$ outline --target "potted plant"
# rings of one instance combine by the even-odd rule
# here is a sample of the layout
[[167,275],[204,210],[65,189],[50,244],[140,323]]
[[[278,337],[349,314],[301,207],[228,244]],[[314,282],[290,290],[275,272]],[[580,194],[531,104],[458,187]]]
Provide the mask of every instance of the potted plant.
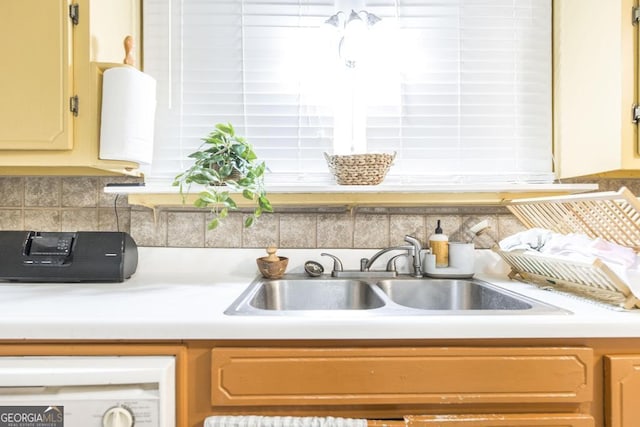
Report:
[[215,130],[208,135],[198,150],[187,156],[195,160],[193,165],[175,177],[173,185],[179,187],[184,200],[184,193],[188,191],[191,184],[199,184],[204,187],[193,204],[197,207],[202,208],[209,207],[214,216],[208,225],[208,229],[215,229],[228,214],[230,210],[237,210],[238,206],[231,196],[232,191],[240,192],[244,198],[253,201],[256,205],[251,215],[247,217],[244,223],[245,227],[250,227],[263,212],[273,212],[272,207],[267,197],[264,184],[265,163],[258,160],[252,146],[243,138],[236,135],[233,127],[230,123],[224,124],[215,124]]

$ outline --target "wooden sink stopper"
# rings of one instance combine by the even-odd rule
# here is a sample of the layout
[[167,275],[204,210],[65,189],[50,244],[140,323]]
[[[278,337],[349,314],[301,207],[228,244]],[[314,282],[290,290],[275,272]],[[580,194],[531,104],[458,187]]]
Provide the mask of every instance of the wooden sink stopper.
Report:
[[264,261],[271,262],[276,262],[280,261],[280,257],[276,255],[277,248],[274,246],[270,246],[266,248],[266,249],[268,256],[264,258]]
[[284,274],[288,264],[288,258],[277,256],[276,253],[277,248],[275,246],[271,246],[266,249],[268,256],[261,257],[256,260],[257,262],[258,268],[264,277],[270,279],[280,279]]

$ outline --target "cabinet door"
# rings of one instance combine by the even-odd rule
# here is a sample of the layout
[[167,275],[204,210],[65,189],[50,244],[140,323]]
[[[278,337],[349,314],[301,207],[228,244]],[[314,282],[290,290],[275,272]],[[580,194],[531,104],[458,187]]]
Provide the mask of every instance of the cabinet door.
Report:
[[638,355],[630,355],[608,356],[604,358],[605,366],[605,409],[606,413],[607,427],[635,427],[640,425],[640,405],[638,405],[638,396],[640,396],[640,354]]
[[466,348],[333,348],[320,349],[296,348],[214,348],[212,352],[211,405],[218,406],[338,405],[377,404],[511,404],[578,403],[591,401],[593,397],[593,351],[588,348]]
[[516,427],[520,426],[525,427],[594,427],[594,421],[592,417],[588,415],[572,414],[481,414],[477,415],[444,415],[412,416],[406,417],[406,427]]
[[70,149],[72,145],[73,129],[73,116],[68,107],[72,93],[71,38],[71,23],[68,13],[69,0],[21,0],[21,1],[0,1],[0,95],[0,150],[36,150]]
[[587,1],[579,0],[553,1],[554,148],[555,164],[558,178],[592,175],[619,177],[637,176],[640,172],[640,157],[638,145],[638,128],[632,121],[632,106],[639,101],[636,93],[638,86],[637,60],[638,54],[637,27],[633,26],[632,15],[634,0]]

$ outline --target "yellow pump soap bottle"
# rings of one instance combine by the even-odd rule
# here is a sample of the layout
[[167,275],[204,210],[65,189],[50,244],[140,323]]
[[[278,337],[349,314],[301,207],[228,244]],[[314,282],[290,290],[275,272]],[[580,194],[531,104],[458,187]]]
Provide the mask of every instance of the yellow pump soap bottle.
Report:
[[435,263],[437,268],[448,267],[449,263],[449,259],[448,236],[444,234],[442,229],[440,225],[442,221],[438,220],[437,222],[437,226],[434,233],[430,236],[429,241],[429,246],[431,249],[433,255],[435,255]]

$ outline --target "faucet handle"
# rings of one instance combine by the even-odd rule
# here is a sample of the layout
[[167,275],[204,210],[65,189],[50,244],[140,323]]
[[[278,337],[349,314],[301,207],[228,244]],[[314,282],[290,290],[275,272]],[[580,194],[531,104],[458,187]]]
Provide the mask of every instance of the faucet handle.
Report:
[[333,259],[334,263],[332,271],[332,275],[334,275],[334,273],[339,271],[343,271],[343,266],[341,261],[337,256],[327,253],[322,253],[319,255],[323,256],[327,256]]
[[395,255],[388,260],[386,268],[386,271],[391,272],[396,272],[397,270],[396,262],[398,258],[405,257],[409,257],[410,255],[409,253],[405,253],[403,254]]

